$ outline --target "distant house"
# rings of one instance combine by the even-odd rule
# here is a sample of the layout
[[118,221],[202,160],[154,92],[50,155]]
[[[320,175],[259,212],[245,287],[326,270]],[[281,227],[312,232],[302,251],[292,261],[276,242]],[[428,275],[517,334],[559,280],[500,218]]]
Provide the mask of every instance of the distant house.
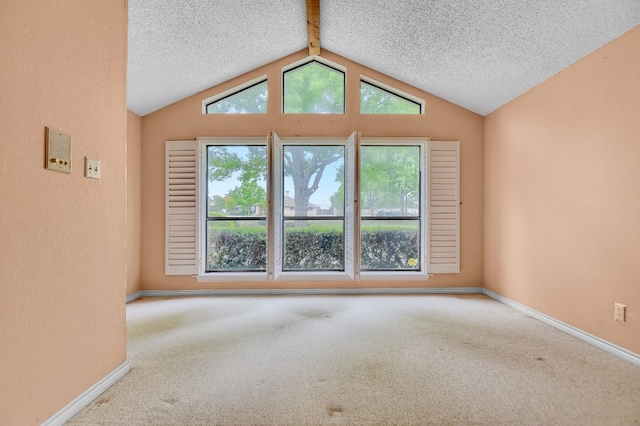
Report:
[[[293,216],[296,214],[295,209],[295,199],[284,194],[284,207],[283,212],[285,216]],[[307,210],[307,216],[317,216],[330,213],[332,211],[329,209],[322,209],[321,206],[311,203],[309,203]],[[251,207],[250,212],[251,215],[255,216],[266,215],[266,208],[256,204]]]
[[[284,194],[284,205],[283,214],[286,216],[292,216],[296,214],[295,209],[295,199]],[[306,216],[319,216],[322,212],[321,207],[310,202],[308,205]]]
[[266,207],[261,206],[257,204],[254,205],[250,207],[250,215],[255,216],[261,216],[266,215]]

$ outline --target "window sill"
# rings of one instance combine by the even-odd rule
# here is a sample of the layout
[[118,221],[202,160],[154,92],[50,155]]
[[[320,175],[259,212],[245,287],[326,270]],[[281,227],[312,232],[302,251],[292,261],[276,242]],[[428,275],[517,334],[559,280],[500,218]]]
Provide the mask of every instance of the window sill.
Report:
[[355,282],[360,281],[427,281],[432,274],[424,272],[398,271],[383,271],[377,272],[370,271],[366,272],[361,272],[358,278],[352,278],[343,272],[284,272],[275,280],[269,278],[266,273],[206,273],[194,276],[197,282],[245,282],[249,281],[264,282],[270,281],[277,282],[299,282],[322,281],[351,281]]
[[273,281],[353,281],[355,280],[344,272],[333,271],[319,272],[313,272],[283,272]]
[[432,274],[422,271],[412,272],[414,271],[380,271],[378,272],[368,271],[366,272],[361,272],[359,279],[361,281],[382,281],[386,280],[401,281],[421,281],[428,280]]
[[248,272],[244,273],[206,273],[198,275],[193,275],[197,282],[235,282],[258,281],[268,281],[268,278],[266,272],[257,272],[255,273]]

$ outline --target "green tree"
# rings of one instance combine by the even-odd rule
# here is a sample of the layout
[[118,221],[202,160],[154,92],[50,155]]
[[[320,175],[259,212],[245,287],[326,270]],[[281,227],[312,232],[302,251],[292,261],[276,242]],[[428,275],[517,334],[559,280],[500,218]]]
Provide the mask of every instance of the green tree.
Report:
[[374,216],[376,210],[392,203],[394,197],[393,178],[393,167],[390,163],[391,158],[387,157],[392,153],[387,147],[377,146],[364,146],[361,150],[361,207],[363,215]]
[[361,113],[366,114],[420,114],[420,105],[414,102],[394,94],[388,91],[362,81],[361,82]]
[[225,204],[224,197],[219,195],[209,196],[208,202],[208,206],[209,216],[213,216],[225,210]]
[[226,211],[234,215],[240,215],[245,216],[255,213],[252,209],[256,206],[261,208],[263,211],[266,206],[266,191],[257,181],[246,181],[239,186],[230,190],[227,194],[224,200],[224,204]]
[[211,183],[224,182],[236,175],[240,184],[227,192],[223,198],[218,195],[212,197],[209,209],[212,213],[229,213],[235,215],[247,215],[252,213],[252,206],[266,207],[266,195],[265,186],[267,170],[266,151],[266,146],[245,146],[241,147],[223,146],[210,146],[208,153],[208,178]]
[[207,114],[233,114],[256,113],[267,113],[267,82],[265,81],[240,91],[207,105]]
[[337,114],[344,114],[344,73],[314,61],[312,61],[299,67],[285,72],[284,77],[284,113]]
[[391,160],[389,163],[394,165],[391,174],[391,178],[393,182],[394,193],[399,204],[401,215],[407,215],[408,209],[418,207],[419,201],[419,147],[414,146],[412,147],[400,147],[400,149],[395,149],[390,156]]
[[310,197],[318,190],[320,182],[323,176],[327,166],[339,160],[344,158],[344,146],[285,146],[283,155],[284,161],[284,174],[291,177],[294,185],[295,211],[295,216],[306,216],[308,209]]
[[336,174],[335,181],[340,183],[337,192],[330,196],[331,208],[337,211],[344,212],[344,203],[345,199],[344,188],[344,162],[337,170]]
[[[227,146],[211,146],[209,150],[209,169],[208,176],[210,182],[222,182],[236,176],[240,184],[227,192],[224,197],[216,196],[211,197],[209,210],[213,213],[226,213],[236,215],[247,215],[252,213],[252,206],[258,206],[266,209],[266,192],[263,185],[266,180],[266,146],[247,146],[241,153],[233,147]],[[296,216],[306,216],[308,211],[310,197],[317,191],[327,166],[339,160],[344,158],[344,146],[286,146],[284,150],[284,175],[291,177],[294,186],[295,212]]]
[[406,215],[409,208],[414,208],[418,206],[419,194],[419,146],[364,146],[361,150],[361,203],[363,215],[374,216],[377,209],[384,209],[397,210],[400,215]]

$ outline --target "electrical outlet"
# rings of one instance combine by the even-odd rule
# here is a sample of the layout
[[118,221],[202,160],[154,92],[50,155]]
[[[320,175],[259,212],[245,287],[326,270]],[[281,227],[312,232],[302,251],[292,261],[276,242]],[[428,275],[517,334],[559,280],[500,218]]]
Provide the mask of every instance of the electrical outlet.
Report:
[[625,323],[626,321],[626,305],[619,303],[614,303],[614,321]]
[[101,169],[99,160],[85,157],[85,177],[90,178],[96,179],[100,179],[100,171]]

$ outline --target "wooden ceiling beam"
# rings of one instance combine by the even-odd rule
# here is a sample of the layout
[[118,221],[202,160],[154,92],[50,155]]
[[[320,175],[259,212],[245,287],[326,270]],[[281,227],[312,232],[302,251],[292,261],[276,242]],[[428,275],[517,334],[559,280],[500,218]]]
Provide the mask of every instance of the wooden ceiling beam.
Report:
[[309,56],[320,55],[320,0],[306,0],[307,23],[308,29],[308,36]]

